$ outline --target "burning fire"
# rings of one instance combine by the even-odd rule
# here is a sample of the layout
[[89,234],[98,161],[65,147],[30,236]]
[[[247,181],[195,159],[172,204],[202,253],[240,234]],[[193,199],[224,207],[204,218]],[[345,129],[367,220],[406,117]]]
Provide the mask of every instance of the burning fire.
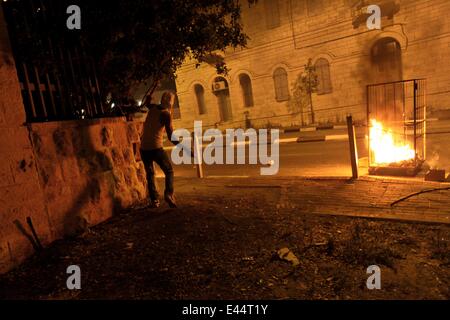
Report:
[[373,153],[373,162],[378,165],[383,164],[388,164],[410,160],[415,159],[415,151],[407,144],[396,144],[393,137],[392,130],[388,130],[384,129],[382,124],[374,119],[371,120],[370,137],[370,148]]

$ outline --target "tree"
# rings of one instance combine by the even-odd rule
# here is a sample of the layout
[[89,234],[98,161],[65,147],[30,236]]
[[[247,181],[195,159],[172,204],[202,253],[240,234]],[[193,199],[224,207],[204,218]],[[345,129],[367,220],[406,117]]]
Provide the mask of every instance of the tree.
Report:
[[[202,62],[214,63],[219,73],[227,73],[227,68],[218,52],[231,48],[244,47],[248,41],[241,24],[241,3],[237,0],[110,0],[106,2],[87,0],[40,0],[41,5],[35,14],[46,18],[37,20],[33,25],[14,25],[18,34],[24,36],[16,39],[22,59],[38,63],[42,66],[53,64],[51,51],[56,47],[80,46],[94,58],[103,94],[110,93],[113,99],[126,98],[130,97],[130,88],[149,79],[150,94],[164,75],[174,74],[187,57]],[[78,5],[81,9],[81,30],[69,30],[65,27],[67,18],[66,9],[70,5]],[[24,0],[11,0],[16,7],[19,15]],[[47,39],[52,39],[52,47],[48,46]],[[256,0],[248,0],[250,6]]]
[[293,111],[301,114],[301,122],[303,126],[305,123],[304,116],[305,110],[310,110],[311,116],[311,123],[315,123],[315,115],[313,107],[312,94],[317,92],[318,84],[318,78],[315,67],[312,63],[312,59],[309,59],[302,72],[298,76],[293,86],[293,95],[290,100],[290,106]]

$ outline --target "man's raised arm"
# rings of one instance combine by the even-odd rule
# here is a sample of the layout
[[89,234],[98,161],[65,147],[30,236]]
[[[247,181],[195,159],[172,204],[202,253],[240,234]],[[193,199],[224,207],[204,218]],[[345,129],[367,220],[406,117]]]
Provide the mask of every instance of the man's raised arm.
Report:
[[169,112],[163,112],[161,115],[161,120],[165,127],[166,133],[168,138],[174,146],[180,143],[178,140],[172,140],[173,129],[172,118]]

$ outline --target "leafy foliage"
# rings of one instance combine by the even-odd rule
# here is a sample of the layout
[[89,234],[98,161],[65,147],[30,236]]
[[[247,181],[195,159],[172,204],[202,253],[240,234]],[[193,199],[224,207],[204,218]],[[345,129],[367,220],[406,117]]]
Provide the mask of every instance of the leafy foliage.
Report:
[[[241,5],[238,0],[112,0],[106,2],[87,0],[41,0],[41,6],[33,14],[37,19],[33,22],[17,19],[16,31],[18,35],[16,40],[22,60],[32,60],[44,66],[55,62],[53,58],[55,47],[81,46],[94,57],[103,91],[111,93],[113,98],[128,97],[131,86],[150,79],[153,88],[164,75],[174,74],[187,57],[202,62],[213,61],[220,74],[227,71],[225,64],[217,53],[229,47],[234,48],[247,45],[247,37],[243,32],[241,22]],[[81,30],[67,30],[65,21],[69,16],[66,12],[68,5],[78,5],[81,9]],[[25,6],[23,0],[13,0],[8,4],[16,7],[15,14],[20,15]],[[53,46],[48,46],[48,39],[52,39]],[[250,6],[256,0],[248,0]]]

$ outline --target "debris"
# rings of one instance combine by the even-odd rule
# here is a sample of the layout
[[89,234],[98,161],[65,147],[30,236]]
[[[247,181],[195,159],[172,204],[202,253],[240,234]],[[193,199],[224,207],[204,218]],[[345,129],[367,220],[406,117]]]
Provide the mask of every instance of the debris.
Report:
[[26,219],[27,223],[31,230],[35,243],[36,247],[35,247],[37,251],[42,251],[43,249],[43,247],[38,237],[32,221],[31,217],[27,217]]
[[446,179],[446,171],[444,170],[432,169],[427,172],[425,177],[425,181],[444,182]]
[[[224,220],[233,225],[237,226],[238,224],[223,214],[221,212],[220,214]],[[228,208],[227,206],[226,208]]]
[[297,257],[287,248],[283,248],[277,251],[277,253],[279,258],[285,261],[291,262],[293,266],[296,266],[300,263]]
[[407,196],[401,198],[391,203],[391,207],[397,204],[410,198],[421,194],[433,192],[437,191],[441,191],[450,190],[450,187],[446,187],[444,188],[437,188],[422,190],[423,191],[413,193]]
[[292,234],[292,232],[288,232],[284,233],[280,238],[282,239],[286,239],[289,238]]
[[244,257],[243,256],[242,261],[253,262],[254,260],[254,258],[252,257]]
[[130,242],[125,245],[127,246],[126,249],[129,250],[133,249],[134,243]]

